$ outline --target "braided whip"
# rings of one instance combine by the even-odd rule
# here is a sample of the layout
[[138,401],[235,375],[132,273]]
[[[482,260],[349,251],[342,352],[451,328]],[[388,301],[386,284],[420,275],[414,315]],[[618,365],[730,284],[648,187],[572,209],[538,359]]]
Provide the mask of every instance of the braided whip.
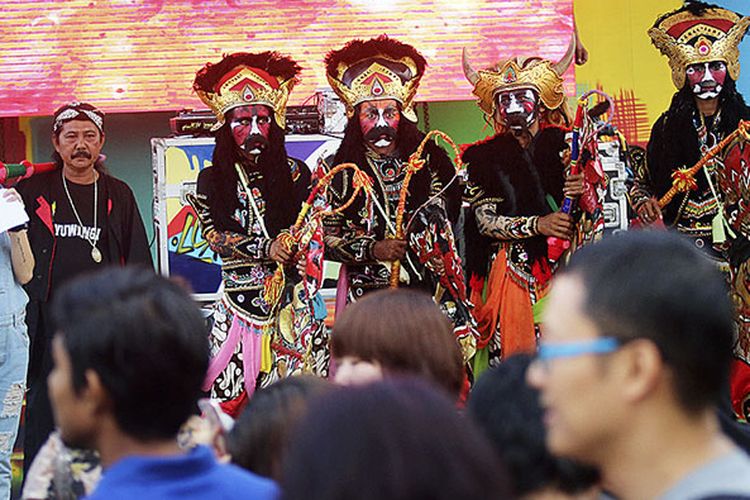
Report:
[[688,169],[679,169],[672,173],[673,185],[658,201],[660,208],[665,208],[678,193],[696,189],[697,185],[694,176],[710,161],[716,156],[731,142],[739,136],[742,136],[744,140],[750,141],[750,120],[741,120],[737,129],[713,147],[692,167]]
[[[425,147],[427,143],[433,136],[441,138],[450,146],[454,153],[454,163],[458,172],[463,168],[463,163],[460,156],[460,150],[453,140],[446,134],[438,130],[431,130],[426,135],[414,153],[409,157],[404,180],[399,195],[399,202],[397,206],[395,223],[396,231],[394,238],[401,240],[404,238],[404,232],[403,221],[409,184],[413,175],[424,167],[426,160],[421,159]],[[398,260],[394,260],[391,267],[390,288],[398,288],[401,262]]]
[[[317,196],[326,191],[336,174],[344,170],[349,169],[354,171],[352,184],[354,189],[350,198],[338,208],[315,213],[313,217],[323,218],[335,215],[347,209],[362,191],[367,196],[371,196],[372,181],[355,163],[343,163],[334,167],[323,176],[319,180],[303,204],[291,231],[284,231],[278,235],[279,241],[287,251],[291,252],[298,243],[305,218],[309,212]],[[264,299],[268,304],[272,304],[274,308],[278,306],[285,283],[283,265],[279,262],[277,268],[273,275],[267,278],[264,284]]]

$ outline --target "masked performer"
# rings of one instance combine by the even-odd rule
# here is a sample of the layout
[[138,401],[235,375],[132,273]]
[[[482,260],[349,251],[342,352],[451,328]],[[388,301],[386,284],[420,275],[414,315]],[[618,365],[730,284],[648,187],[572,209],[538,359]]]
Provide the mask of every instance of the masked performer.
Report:
[[305,353],[300,353],[296,340],[278,331],[278,317],[286,292],[280,298],[269,296],[269,282],[279,263],[288,267],[293,264],[294,255],[281,240],[292,225],[308,190],[310,174],[304,162],[287,157],[284,144],[285,110],[289,94],[296,82],[300,67],[291,59],[272,52],[258,54],[238,53],[229,55],[216,64],[208,64],[196,74],[194,88],[200,98],[216,115],[216,145],[211,166],[202,170],[198,177],[197,194],[189,199],[202,223],[204,236],[213,250],[222,258],[223,294],[214,309],[211,336],[212,359],[204,388],[231,414],[235,414],[257,387],[264,387],[295,370]]
[[[327,220],[326,250],[330,259],[345,263],[346,283],[339,284],[348,286],[348,301],[356,300],[369,291],[388,287],[392,261],[401,261],[400,285],[423,289],[430,293],[453,321],[465,354],[472,351],[473,329],[460,261],[457,254],[450,221],[457,218],[460,205],[461,187],[455,178],[455,169],[446,153],[431,140],[427,143],[422,156],[427,162],[411,179],[403,221],[406,227],[404,240],[395,239],[397,207],[409,157],[426,137],[416,126],[417,117],[413,107],[413,100],[427,63],[415,48],[383,35],[366,41],[354,40],[341,49],[328,54],[326,60],[328,81],[346,106],[349,119],[341,145],[334,158],[334,164],[354,162],[374,180],[374,195],[369,202],[361,198],[341,214]],[[340,206],[352,190],[352,177],[340,176],[329,189],[333,206]]]
[[[678,194],[663,208],[656,202],[673,186],[673,176],[697,163],[711,148],[737,129],[740,120],[750,118],[750,111],[735,86],[740,70],[738,46],[750,23],[750,17],[742,17],[731,11],[698,2],[694,2],[660,17],[649,31],[653,44],[668,58],[673,82],[677,88],[669,108],[661,115],[652,128],[645,164],[635,171],[636,179],[629,193],[631,203],[641,221],[647,224],[659,221],[687,236],[728,274],[737,311],[738,339],[735,350],[736,357],[746,362],[750,357],[750,276],[748,269],[750,225],[746,213],[738,204],[750,200],[747,187],[747,156],[743,146],[734,149],[735,154],[717,157],[695,174],[693,188]],[[747,397],[748,388],[738,389],[735,400]],[[747,363],[740,363],[735,370],[748,370]]]
[[579,196],[584,194],[583,174],[565,177],[566,165],[569,154],[565,136],[570,123],[561,76],[571,63],[576,45],[572,40],[568,51],[559,63],[554,63],[537,57],[509,59],[479,72],[472,69],[465,52],[463,64],[466,77],[473,84],[480,108],[495,128],[496,135],[488,140],[471,146],[464,152],[463,159],[468,165],[469,184],[466,195],[470,204],[470,213],[466,222],[467,269],[471,277],[471,296],[481,335],[475,368],[479,370],[515,352],[534,351],[539,332],[535,316],[535,306],[544,297],[555,266],[547,257],[547,236],[570,240],[576,230],[574,218],[556,210],[564,195]]

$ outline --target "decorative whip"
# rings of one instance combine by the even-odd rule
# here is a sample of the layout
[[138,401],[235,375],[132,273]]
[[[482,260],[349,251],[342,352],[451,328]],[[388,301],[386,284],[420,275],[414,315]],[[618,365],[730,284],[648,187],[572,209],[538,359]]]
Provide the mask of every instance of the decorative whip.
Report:
[[716,156],[731,142],[739,136],[742,136],[746,141],[750,140],[750,120],[741,120],[738,125],[738,128],[708,151],[695,165],[688,169],[679,169],[672,173],[672,187],[657,201],[661,209],[670,203],[675,196],[679,193],[697,189],[697,181],[693,178],[704,166]]
[[[421,158],[425,147],[427,143],[433,136],[441,138],[454,150],[454,163],[459,171],[463,168],[463,163],[460,157],[460,150],[453,140],[446,134],[438,130],[431,130],[426,135],[414,153],[409,157],[406,172],[399,196],[399,202],[397,206],[395,225],[396,230],[395,239],[404,239],[404,234],[403,219],[405,210],[409,184],[412,177],[419,170],[424,167],[426,161]],[[392,261],[390,283],[390,288],[397,288],[399,284],[400,266],[400,260]]]
[[[353,192],[349,199],[342,205],[334,209],[317,212],[312,216],[322,218],[335,215],[347,209],[362,191],[367,196],[371,196],[372,181],[355,163],[343,163],[334,167],[321,177],[303,204],[291,231],[283,231],[279,236],[279,241],[290,253],[299,242],[302,226],[306,217],[314,203],[315,198],[326,191],[336,174],[346,169],[353,170]],[[284,287],[284,274],[283,265],[279,263],[275,273],[266,279],[264,297],[265,303],[277,305]]]
[[0,162],[0,185],[10,185],[10,184],[30,177],[35,174],[47,172],[53,170],[56,166],[55,162],[42,163],[32,163],[26,160],[24,160],[17,164],[6,163]]
[[[579,163],[582,146],[595,139],[600,131],[606,124],[597,127],[587,133],[581,139],[581,131],[592,113],[596,116],[595,109],[587,113],[588,101],[591,96],[596,94],[607,100],[601,104],[609,104],[597,114],[601,114],[614,107],[610,96],[598,90],[592,90],[583,94],[579,99],[572,130],[570,169],[570,175],[577,175],[581,170]],[[548,259],[555,263],[572,244],[569,240],[556,237],[550,235],[547,239],[548,247]],[[559,212],[570,215],[576,207],[577,197],[565,196]],[[598,104],[595,108],[602,106]]]

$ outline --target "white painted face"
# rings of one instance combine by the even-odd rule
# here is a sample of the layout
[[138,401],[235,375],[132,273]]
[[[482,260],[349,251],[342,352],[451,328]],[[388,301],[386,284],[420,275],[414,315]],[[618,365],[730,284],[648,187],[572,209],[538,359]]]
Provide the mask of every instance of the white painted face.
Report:
[[230,126],[233,136],[237,145],[247,153],[253,155],[260,154],[268,145],[268,138],[270,133],[271,119],[271,109],[263,105],[240,106],[231,111]]
[[364,139],[376,153],[385,154],[391,154],[395,148],[395,144],[400,120],[400,114],[398,102],[393,99],[382,99],[380,100],[365,102],[360,105],[358,111],[361,130]]
[[499,93],[497,97],[498,101],[498,111],[501,121],[511,128],[529,128],[536,118],[537,98],[535,92],[531,89],[517,89]]
[[710,62],[694,64],[687,67],[686,72],[686,76],[693,92],[695,96],[701,99],[712,99],[718,97],[723,87],[726,77],[727,69],[723,61],[712,61]]

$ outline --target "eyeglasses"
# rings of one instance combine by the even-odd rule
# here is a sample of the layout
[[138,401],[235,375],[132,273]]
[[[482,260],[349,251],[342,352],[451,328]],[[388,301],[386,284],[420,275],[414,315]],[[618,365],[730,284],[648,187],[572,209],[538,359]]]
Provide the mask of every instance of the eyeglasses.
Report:
[[553,359],[575,357],[588,354],[604,355],[614,352],[622,345],[622,341],[613,337],[603,337],[590,340],[554,343],[540,344],[535,360],[546,366],[549,361]]

